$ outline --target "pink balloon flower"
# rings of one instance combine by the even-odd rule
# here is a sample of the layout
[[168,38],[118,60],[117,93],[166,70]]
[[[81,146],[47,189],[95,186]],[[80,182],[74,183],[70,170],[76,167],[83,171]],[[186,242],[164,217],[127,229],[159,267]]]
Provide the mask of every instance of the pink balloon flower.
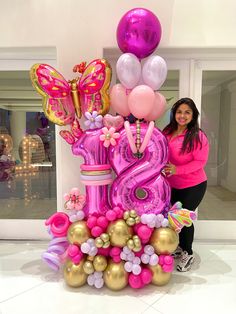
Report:
[[65,207],[66,209],[71,210],[81,210],[83,207],[85,203],[86,197],[85,199],[85,195],[81,194],[78,188],[72,188],[70,192],[71,193],[66,193],[64,196],[65,202],[66,200]]
[[116,144],[116,138],[117,140],[120,136],[121,135],[117,132],[115,132],[115,128],[113,127],[112,127],[108,129],[107,127],[103,127],[102,130],[103,134],[101,135],[100,136],[100,140],[104,142],[104,144],[103,142],[104,147],[109,147],[110,145],[115,146]]

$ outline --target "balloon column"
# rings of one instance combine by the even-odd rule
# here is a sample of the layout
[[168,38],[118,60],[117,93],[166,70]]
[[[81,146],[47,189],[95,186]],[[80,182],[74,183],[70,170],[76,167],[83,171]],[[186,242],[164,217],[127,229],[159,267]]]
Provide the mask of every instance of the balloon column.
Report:
[[[109,99],[108,89],[112,71],[107,61],[103,59],[94,60],[86,67],[85,62],[74,68],[81,73],[81,77],[67,82],[60,73],[48,65],[36,63],[31,70],[31,79],[36,89],[44,97],[43,108],[48,119],[60,125],[70,124],[70,130],[61,130],[60,135],[71,145],[73,154],[84,158],[84,162],[81,166],[81,181],[86,187],[86,195],[82,195],[78,189],[74,188],[64,195],[66,211],[54,213],[46,222],[51,239],[47,251],[43,254],[43,258],[53,270],[59,270],[63,264],[65,282],[72,287],[79,287],[86,283],[99,289],[104,285],[113,290],[119,290],[128,285],[136,289],[141,288],[148,284],[163,285],[169,281],[174,264],[172,254],[178,244],[178,233],[184,225],[189,226],[195,218],[194,213],[182,208],[181,203],[176,203],[170,209],[170,187],[160,172],[168,160],[168,151],[166,139],[154,125],[153,120],[161,116],[165,109],[165,98],[157,91],[165,80],[167,72],[165,60],[158,56],[150,56],[141,68],[140,59],[149,56],[156,48],[161,38],[161,28],[158,18],[151,12],[145,9],[137,8],[128,12],[122,17],[117,30],[118,45],[124,53],[117,62],[117,74],[121,83],[113,86]],[[131,112],[137,119],[136,124],[130,125],[126,118]],[[86,131],[81,128],[78,120],[84,114]],[[107,113],[110,104],[119,115],[113,116]],[[113,180],[112,169],[117,176]]]

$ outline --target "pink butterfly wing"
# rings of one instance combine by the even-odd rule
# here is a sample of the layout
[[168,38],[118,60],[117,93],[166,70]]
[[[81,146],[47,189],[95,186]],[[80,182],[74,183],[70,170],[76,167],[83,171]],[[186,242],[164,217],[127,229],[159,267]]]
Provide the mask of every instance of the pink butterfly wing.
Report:
[[65,140],[66,140],[67,143],[71,145],[73,145],[75,143],[75,139],[74,137],[69,131],[65,130],[61,130],[59,133],[61,137]]
[[109,111],[109,102],[108,89],[110,84],[111,76],[111,68],[108,62],[104,59],[96,59],[91,62],[86,68],[81,77],[79,82],[78,87],[80,94],[82,107],[82,111],[84,114],[87,110],[88,112],[97,111],[103,115]]
[[32,83],[36,90],[43,98],[43,109],[45,114],[48,119],[56,124],[60,125],[64,125],[72,123],[75,115],[75,111],[70,91],[70,86],[63,76],[52,67],[46,64],[36,64],[32,66],[30,73]]
[[78,120],[76,118],[71,125],[71,129],[72,133],[74,136],[74,137],[78,138],[83,134],[83,130],[81,128]]

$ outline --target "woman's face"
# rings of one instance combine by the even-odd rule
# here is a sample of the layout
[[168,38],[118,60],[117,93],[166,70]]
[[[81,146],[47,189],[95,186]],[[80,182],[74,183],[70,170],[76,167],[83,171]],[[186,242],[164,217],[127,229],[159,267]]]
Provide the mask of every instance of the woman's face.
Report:
[[192,121],[193,113],[192,109],[186,104],[181,104],[178,108],[175,115],[175,118],[178,125],[183,127],[186,126]]

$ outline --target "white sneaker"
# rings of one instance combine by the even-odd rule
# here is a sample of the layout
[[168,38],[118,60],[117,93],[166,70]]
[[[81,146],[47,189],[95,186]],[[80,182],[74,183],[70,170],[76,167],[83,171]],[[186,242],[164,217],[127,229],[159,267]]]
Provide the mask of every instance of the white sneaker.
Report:
[[180,258],[183,253],[183,252],[182,248],[178,246],[174,252],[172,253],[172,257],[175,258]]
[[183,251],[182,256],[181,254],[180,260],[176,268],[178,271],[183,272],[189,271],[191,269],[191,265],[192,265],[195,259],[193,255],[189,255],[186,251]]

